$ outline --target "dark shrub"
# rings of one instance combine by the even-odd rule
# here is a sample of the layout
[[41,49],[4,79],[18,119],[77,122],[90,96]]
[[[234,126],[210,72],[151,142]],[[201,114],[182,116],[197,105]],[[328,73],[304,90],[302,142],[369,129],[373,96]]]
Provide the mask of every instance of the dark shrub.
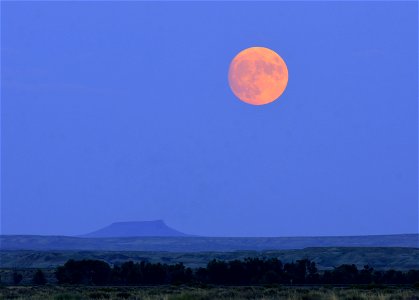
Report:
[[56,275],[59,284],[65,283],[70,284],[88,284],[101,285],[105,284],[110,283],[111,275],[111,269],[109,265],[105,262],[97,260],[84,260],[78,261],[70,260],[65,263],[65,265],[57,268]]
[[43,274],[42,270],[37,270],[34,275],[32,279],[32,284],[37,285],[45,285],[47,282],[44,273]]
[[12,276],[13,278],[13,284],[17,285],[21,282],[23,278],[22,274],[15,272],[14,272]]

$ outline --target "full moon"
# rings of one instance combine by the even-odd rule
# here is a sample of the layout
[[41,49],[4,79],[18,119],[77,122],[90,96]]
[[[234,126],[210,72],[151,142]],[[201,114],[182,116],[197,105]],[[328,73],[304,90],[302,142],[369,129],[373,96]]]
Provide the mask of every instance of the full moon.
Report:
[[277,53],[270,49],[263,47],[252,47],[244,50],[237,54],[232,61],[229,68],[228,78],[231,89],[235,95],[241,100],[252,105],[262,105],[270,103],[274,101],[280,97],[286,88],[288,81],[288,70],[284,61]]

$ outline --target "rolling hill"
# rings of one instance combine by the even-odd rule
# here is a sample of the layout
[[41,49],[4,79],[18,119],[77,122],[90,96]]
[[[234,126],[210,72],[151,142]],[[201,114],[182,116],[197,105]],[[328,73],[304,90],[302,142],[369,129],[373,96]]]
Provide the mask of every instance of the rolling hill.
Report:
[[319,269],[329,269],[342,264],[355,264],[360,268],[367,264],[377,269],[396,269],[400,270],[419,269],[419,248],[381,247],[326,247],[289,250],[251,251],[216,252],[166,252],[144,251],[38,251],[30,250],[0,251],[0,268],[22,269],[29,268],[54,268],[65,263],[69,259],[79,260],[84,259],[93,259],[106,261],[110,264],[119,264],[131,260],[136,262],[143,261],[155,263],[162,263],[173,264],[181,262],[192,268],[205,266],[210,260],[215,259],[225,260],[244,259],[248,257],[271,258],[277,258],[284,262],[290,262],[305,258],[315,261]]
[[273,250],[296,249],[301,249],[309,247],[403,247],[418,248],[418,234],[405,234],[403,235],[350,236],[322,237],[208,237],[179,236],[177,237],[110,237],[80,237],[58,236],[12,235],[4,235],[0,236],[0,250],[76,250],[99,251],[167,251],[171,252],[234,251],[251,250],[256,251]]

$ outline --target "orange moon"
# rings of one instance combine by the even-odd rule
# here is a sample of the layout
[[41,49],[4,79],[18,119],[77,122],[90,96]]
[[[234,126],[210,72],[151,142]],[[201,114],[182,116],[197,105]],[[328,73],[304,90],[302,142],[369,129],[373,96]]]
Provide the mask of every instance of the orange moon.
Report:
[[288,70],[284,61],[277,53],[270,49],[263,47],[252,47],[244,50],[237,54],[232,61],[229,68],[228,78],[230,87],[233,92],[240,100],[253,105],[262,105],[270,103],[274,101],[282,95],[288,83]]

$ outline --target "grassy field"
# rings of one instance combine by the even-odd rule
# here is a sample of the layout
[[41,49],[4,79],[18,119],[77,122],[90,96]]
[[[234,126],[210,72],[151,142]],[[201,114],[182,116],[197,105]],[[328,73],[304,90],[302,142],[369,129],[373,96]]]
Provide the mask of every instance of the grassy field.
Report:
[[52,286],[39,287],[29,286],[22,286],[18,287],[0,287],[0,299],[20,299],[47,300],[51,299],[58,300],[83,299],[135,299],[150,300],[165,299],[169,300],[210,299],[279,299],[302,300],[308,299],[329,300],[335,300],[339,299],[350,300],[375,299],[380,300],[401,299],[412,300],[419,299],[419,290],[412,287],[360,287],[356,288],[352,287],[345,288],[341,287],[288,287],[278,286],[264,287],[260,286],[226,287],[202,287],[172,286],[146,287],[74,287]]

